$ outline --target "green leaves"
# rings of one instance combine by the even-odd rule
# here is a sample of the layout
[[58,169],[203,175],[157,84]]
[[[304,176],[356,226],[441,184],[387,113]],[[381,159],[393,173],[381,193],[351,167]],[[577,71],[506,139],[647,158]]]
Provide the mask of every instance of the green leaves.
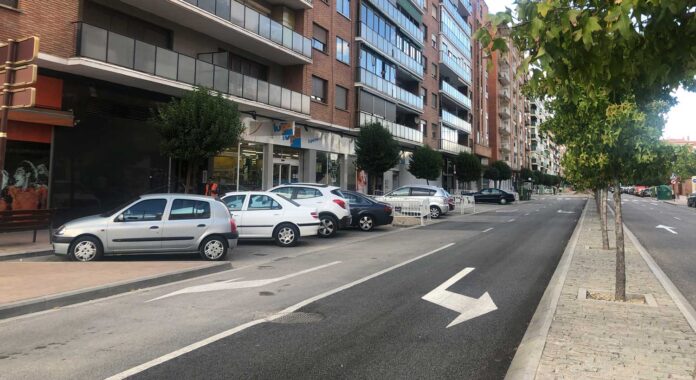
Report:
[[592,47],[593,39],[592,34],[593,32],[602,30],[602,27],[599,25],[598,18],[593,16],[587,19],[583,28],[582,35],[582,39],[586,49],[588,50]]
[[364,170],[371,175],[380,175],[398,164],[400,157],[401,148],[388,130],[378,123],[371,123],[360,127],[360,132],[355,141],[356,165],[360,170]]
[[414,177],[429,180],[437,180],[442,174],[442,170],[444,163],[442,156],[442,154],[425,145],[425,146],[417,148],[411,157],[408,170]]

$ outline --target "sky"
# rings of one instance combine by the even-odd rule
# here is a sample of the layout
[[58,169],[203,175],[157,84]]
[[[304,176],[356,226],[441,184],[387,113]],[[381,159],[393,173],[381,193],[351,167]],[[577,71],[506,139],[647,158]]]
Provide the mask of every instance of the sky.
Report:
[[[691,140],[696,140],[696,93],[688,92],[680,88],[676,93],[679,104],[672,108],[668,115],[668,120],[663,134],[663,138],[683,138],[690,137]],[[512,7],[513,0],[486,0],[490,12],[495,12],[504,11],[506,6]]]

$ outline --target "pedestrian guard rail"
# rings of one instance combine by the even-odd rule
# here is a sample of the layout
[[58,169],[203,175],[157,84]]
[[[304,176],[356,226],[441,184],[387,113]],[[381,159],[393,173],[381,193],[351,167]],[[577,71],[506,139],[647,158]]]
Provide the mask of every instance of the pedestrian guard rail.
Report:
[[430,210],[428,199],[418,200],[398,200],[391,198],[390,199],[383,197],[375,197],[375,199],[381,202],[387,203],[392,206],[394,218],[403,217],[418,218],[421,225],[425,225],[427,221],[430,221]]
[[464,214],[468,212],[475,213],[475,197],[466,195],[454,195],[455,201],[455,210],[459,208],[460,214]]

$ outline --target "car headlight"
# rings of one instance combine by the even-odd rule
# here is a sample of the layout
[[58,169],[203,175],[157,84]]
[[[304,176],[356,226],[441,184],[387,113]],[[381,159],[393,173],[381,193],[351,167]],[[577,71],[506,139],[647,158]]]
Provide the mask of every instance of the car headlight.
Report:
[[65,231],[65,225],[63,225],[57,229],[54,234],[57,235],[63,235]]

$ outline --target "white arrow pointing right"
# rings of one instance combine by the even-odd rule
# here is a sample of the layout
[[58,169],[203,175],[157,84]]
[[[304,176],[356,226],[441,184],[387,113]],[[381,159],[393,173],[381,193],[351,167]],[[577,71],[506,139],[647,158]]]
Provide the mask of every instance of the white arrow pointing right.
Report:
[[421,298],[427,301],[460,313],[460,315],[449,324],[448,323],[447,328],[498,309],[487,291],[478,299],[447,291],[448,288],[474,270],[474,268],[466,268]]
[[673,234],[678,234],[675,230],[674,232],[674,227],[671,227],[663,225],[660,225],[656,226],[656,229],[664,229],[668,231]]

